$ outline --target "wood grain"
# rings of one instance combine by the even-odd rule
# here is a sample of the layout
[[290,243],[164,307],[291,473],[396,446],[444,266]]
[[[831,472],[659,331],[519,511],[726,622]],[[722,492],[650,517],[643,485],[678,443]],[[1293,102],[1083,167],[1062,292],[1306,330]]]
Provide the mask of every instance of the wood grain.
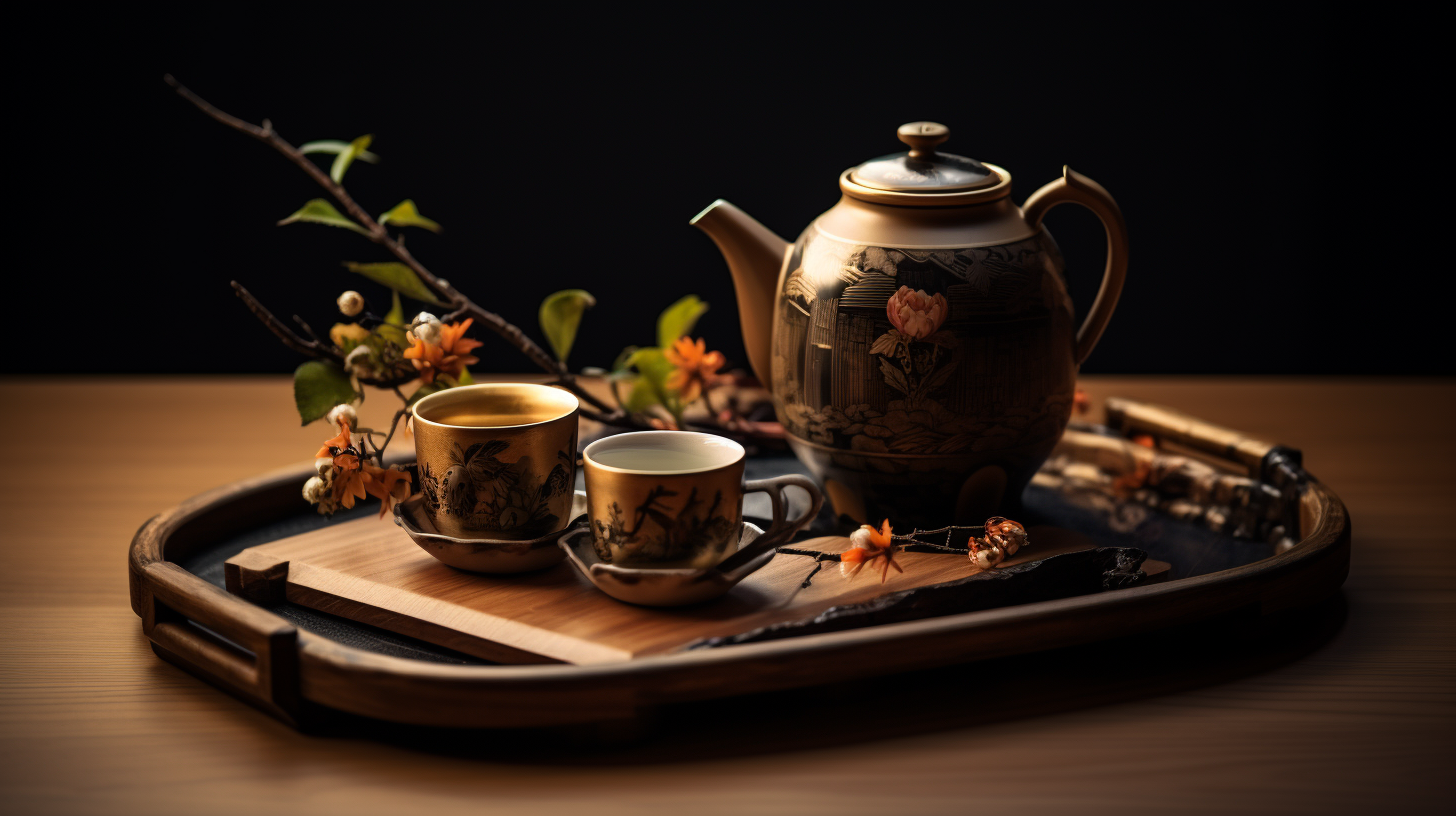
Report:
[[[1341,600],[1310,618],[1234,638],[1220,625],[1175,630],[1155,640],[901,676],[881,700],[860,684],[681,709],[643,742],[604,748],[572,735],[406,733],[307,737],[156,659],[129,609],[124,552],[131,535],[149,515],[202,490],[306,459],[320,441],[317,428],[297,428],[286,378],[191,378],[0,381],[0,410],[8,461],[29,464],[0,470],[0,505],[6,517],[0,560],[0,798],[7,812],[151,814],[298,812],[400,813],[557,812],[1036,813],[1444,813],[1456,791],[1456,537],[1453,532],[1456,384],[1446,381],[1091,378],[1084,382],[1094,399],[1113,394],[1153,401],[1304,451],[1308,468],[1345,498],[1355,523],[1354,561]],[[1001,690],[990,698],[965,692],[989,683]]]
[[[507,576],[476,575],[445,566],[412,542],[391,520],[368,518],[334,525],[246,550],[229,560],[230,589],[257,602],[278,592],[253,576],[270,575],[286,584],[284,595],[290,601],[425,640],[486,659],[511,663],[565,662],[583,665],[624,661],[643,656],[669,652],[703,638],[740,633],[778,623],[808,618],[833,606],[863,602],[885,594],[967,577],[978,572],[963,556],[903,552],[898,558],[905,572],[892,574],[883,582],[868,572],[846,580],[832,563],[806,588],[799,588],[815,565],[811,558],[781,554],[715,601],[679,609],[656,609],[621,603],[599,591],[567,562],[539,572]],[[1095,546],[1088,538],[1069,530],[1033,527],[1028,533],[1032,544],[1004,563],[1009,566]],[[847,537],[811,538],[795,547],[838,554],[850,546]]]

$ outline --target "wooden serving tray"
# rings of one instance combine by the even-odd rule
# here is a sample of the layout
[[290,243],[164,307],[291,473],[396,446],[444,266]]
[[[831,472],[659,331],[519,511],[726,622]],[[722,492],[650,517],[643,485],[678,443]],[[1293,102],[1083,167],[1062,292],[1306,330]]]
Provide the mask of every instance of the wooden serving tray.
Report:
[[[244,550],[226,561],[227,589],[260,604],[282,600],[393,631],[488,660],[505,663],[615,663],[678,650],[698,641],[808,619],[833,607],[861,603],[902,591],[963,579],[980,572],[964,556],[907,552],[897,557],[905,570],[884,580],[868,572],[847,580],[832,563],[804,588],[815,559],[781,553],[723,597],[709,603],[674,609],[649,608],[622,603],[599,591],[568,562],[534,573],[494,576],[468,573],[446,566],[421,549],[395,523],[366,517]],[[1090,539],[1071,530],[1035,526],[1029,531],[1032,544],[1002,565],[1003,569],[1097,546]],[[838,553],[850,547],[847,537],[821,537],[794,544],[796,549]],[[1167,563],[1143,563],[1144,576],[1166,577]]]
[[[303,465],[205,493],[149,520],[133,539],[129,560],[132,604],[157,654],[297,726],[333,711],[398,722],[457,727],[537,726],[628,718],[641,707],[833,682],[1028,652],[1135,634],[1246,609],[1264,613],[1316,603],[1342,585],[1349,565],[1349,518],[1337,496],[1299,469],[1297,454],[1268,446],[1263,459],[1243,437],[1216,436],[1226,471],[1259,477],[1194,483],[1191,493],[1234,503],[1199,515],[1187,500],[1160,500],[1155,489],[1181,490],[1177,460],[1102,431],[1071,434],[1028,495],[1028,505],[1051,498],[1065,536],[1035,529],[1023,563],[969,578],[963,558],[905,554],[908,580],[958,579],[888,596],[867,576],[848,583],[828,570],[786,604],[793,616],[763,617],[766,607],[704,607],[690,627],[653,618],[669,610],[641,610],[576,592],[564,574],[541,573],[534,588],[557,593],[559,608],[542,610],[531,625],[551,633],[552,648],[487,626],[509,619],[520,630],[523,612],[469,602],[414,612],[385,597],[362,604],[344,584],[398,587],[407,574],[460,601],[481,578],[444,573],[395,528],[376,521],[341,521],[324,527],[298,500],[298,485],[311,470]],[[1081,558],[1088,539],[1102,547],[1139,547],[1172,563],[1170,580],[1125,588],[986,608],[984,586],[1004,586],[1065,559]],[[1144,523],[1130,525],[1126,506],[1084,490],[1088,469],[1100,474],[1137,473],[1142,487],[1128,495],[1152,508]],[[809,559],[779,555],[752,588],[776,599],[807,572]],[[241,555],[268,597],[266,608],[224,590],[224,561]],[[1130,434],[1170,428],[1156,412],[1108,410]],[[1271,541],[1209,537],[1208,527],[1248,527]],[[1166,437],[1198,448],[1208,433],[1182,424]],[[495,659],[566,661],[531,665],[488,665],[480,657]],[[298,602],[394,629],[388,632],[310,608]],[[1196,550],[1190,557],[1171,542],[1184,533]],[[616,624],[571,621],[595,615],[614,616]],[[432,634],[429,627],[469,636],[458,640]],[[359,531],[376,549],[359,548]]]

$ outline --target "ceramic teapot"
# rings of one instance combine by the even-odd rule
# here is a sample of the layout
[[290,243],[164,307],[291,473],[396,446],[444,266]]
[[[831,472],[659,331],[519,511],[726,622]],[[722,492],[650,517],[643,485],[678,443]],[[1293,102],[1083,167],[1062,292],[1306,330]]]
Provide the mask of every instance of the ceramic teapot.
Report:
[[[1124,280],[1128,254],[1125,224],[1117,204],[1101,185],[1069,169],[1017,206],[1011,200],[1011,175],[996,165],[936,151],[950,130],[932,121],[899,127],[898,136],[910,149],[868,161],[840,175],[841,199],[790,244],[725,200],[718,200],[691,221],[713,239],[727,260],[734,280],[745,344],[755,374],[769,387],[791,448],[823,484],[837,512],[857,520],[932,527],[978,521],[1016,507],[1023,489],[1056,444],[1072,412],[1076,372],[1098,341],[1115,307]],[[1058,247],[1041,223],[1049,208],[1068,201],[1090,208],[1107,228],[1107,261],[1099,293],[1076,332]]]

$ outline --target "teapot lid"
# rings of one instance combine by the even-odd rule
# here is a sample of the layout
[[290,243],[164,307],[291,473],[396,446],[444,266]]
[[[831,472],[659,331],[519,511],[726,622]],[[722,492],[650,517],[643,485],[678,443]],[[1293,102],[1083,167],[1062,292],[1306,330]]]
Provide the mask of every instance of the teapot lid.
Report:
[[970,158],[935,151],[935,147],[950,138],[949,128],[939,123],[922,121],[902,125],[897,132],[898,138],[910,147],[908,151],[877,157],[849,170],[842,178],[842,188],[855,197],[869,200],[913,205],[956,204],[986,199],[993,188],[1003,195],[1009,191],[1009,175],[995,167]]

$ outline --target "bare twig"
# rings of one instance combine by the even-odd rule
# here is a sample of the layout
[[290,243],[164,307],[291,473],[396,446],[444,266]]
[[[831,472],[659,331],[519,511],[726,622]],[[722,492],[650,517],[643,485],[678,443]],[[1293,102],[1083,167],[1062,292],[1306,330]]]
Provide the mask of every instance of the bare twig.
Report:
[[609,385],[613,398],[616,402],[620,410],[626,411],[626,405],[621,395],[619,385],[619,380],[614,377],[609,380]]
[[359,382],[383,389],[396,389],[400,386],[418,379],[418,373],[407,369],[402,369],[402,373],[394,377],[385,379],[373,379],[361,377]]
[[801,590],[809,587],[813,579],[823,568],[826,562],[840,562],[842,558],[839,554],[785,547],[778,547],[775,551],[780,554],[811,557],[815,560],[815,565],[794,591],[795,596]]
[[656,428],[633,414],[621,411],[610,411],[605,413],[586,407],[582,407],[578,410],[581,416],[605,425],[642,430],[652,430]]
[[786,547],[780,547],[775,550],[781,554],[811,557],[818,561],[830,561],[837,562],[841,561],[841,556],[837,553],[830,553]]
[[274,315],[244,287],[235,280],[231,284],[235,292],[244,302],[253,314],[288,347],[302,354],[315,358],[342,362],[342,356],[335,346],[299,336],[285,323]]
[[609,414],[626,413],[612,407],[581,386],[574,377],[564,376],[549,384],[564,387],[571,391],[583,401],[599,411],[605,412]]
[[302,317],[296,314],[291,317],[305,333],[316,342],[322,343],[323,339],[315,332],[307,322],[302,319]]
[[[274,315],[254,296],[238,282],[232,281],[231,285],[253,314],[289,348],[314,359],[327,360],[342,365],[344,357],[334,345],[319,338],[307,324],[295,316],[301,326],[314,339],[307,339],[297,334],[285,323]],[[382,379],[359,377],[361,383],[382,388],[396,388],[417,378],[417,372],[406,370],[393,377]]]
[[385,448],[388,446],[397,429],[402,418],[409,413],[410,407],[406,406],[399,409],[395,414],[392,421],[390,430],[383,443],[377,447],[378,461],[381,468],[384,464],[383,457]]
[[796,591],[808,588],[811,584],[814,577],[823,569],[824,563],[822,560],[816,560],[815,565],[802,581]]

